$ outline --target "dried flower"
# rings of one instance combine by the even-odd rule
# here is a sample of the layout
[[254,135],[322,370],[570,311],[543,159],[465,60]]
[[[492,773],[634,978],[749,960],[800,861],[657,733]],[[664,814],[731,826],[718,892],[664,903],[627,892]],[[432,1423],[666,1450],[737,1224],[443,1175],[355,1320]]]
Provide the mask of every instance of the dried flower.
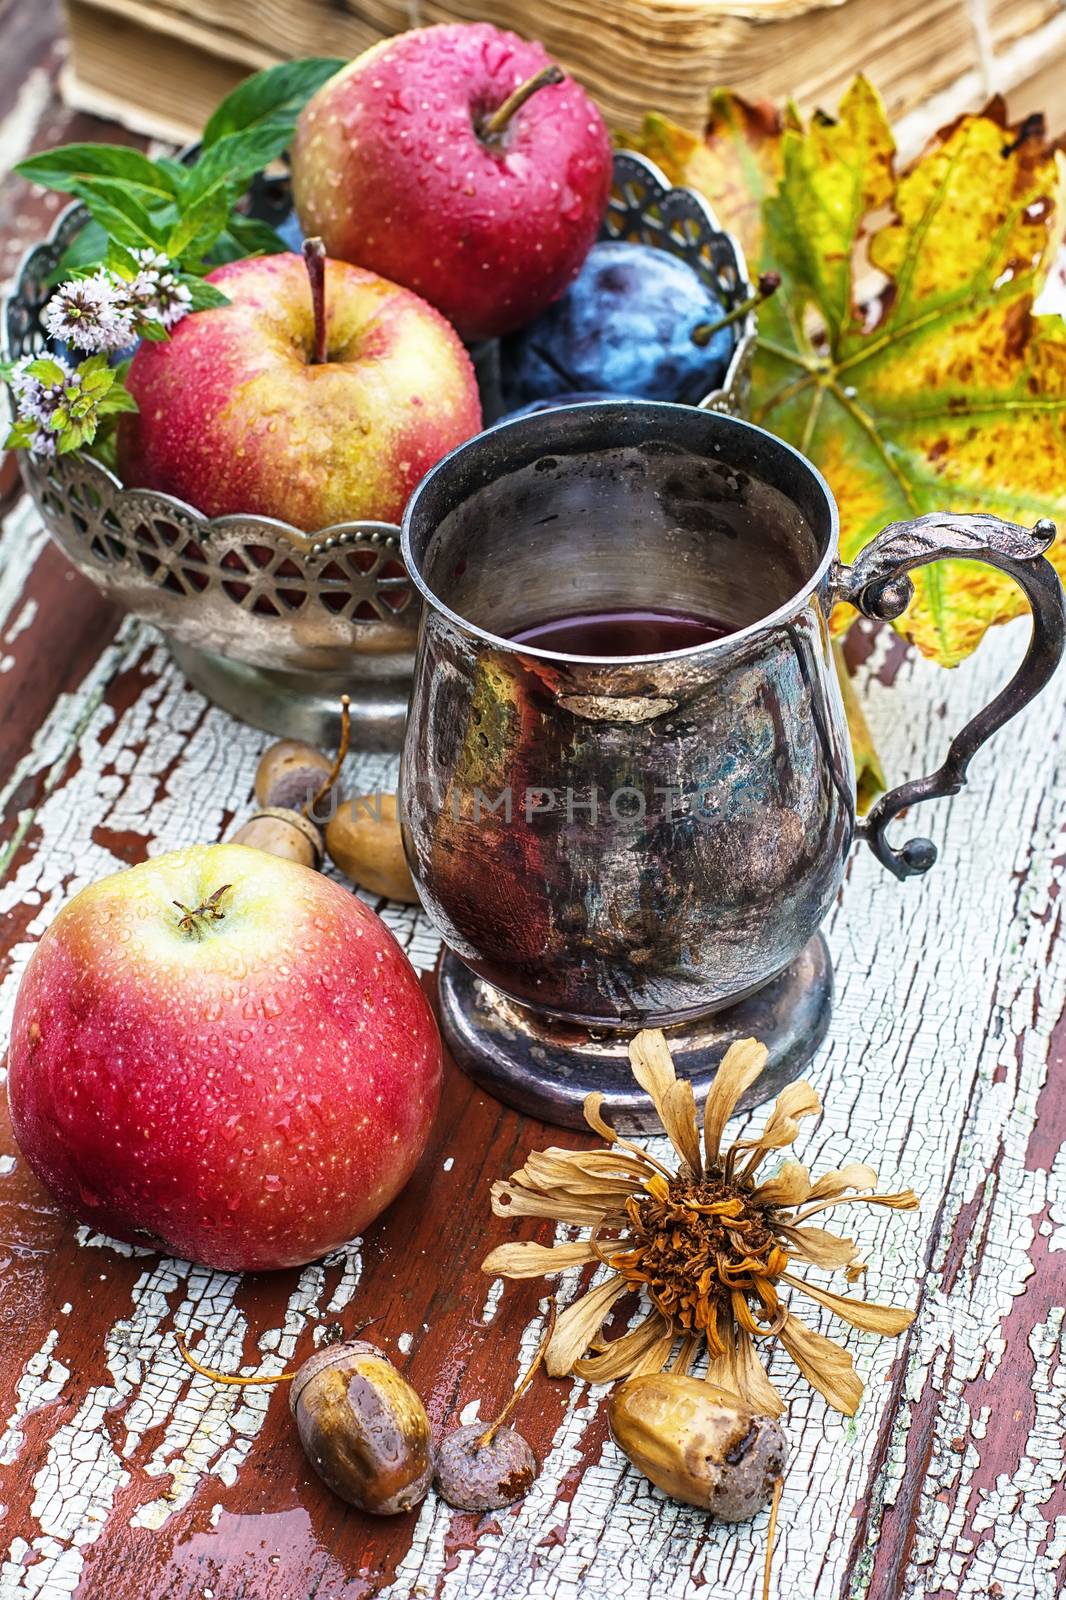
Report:
[[[854,1161],[813,1181],[803,1165],[787,1159],[775,1175],[757,1183],[756,1171],[769,1152],[791,1146],[801,1118],[821,1112],[819,1096],[801,1079],[780,1092],[761,1134],[720,1151],[722,1133],[743,1092],[757,1079],[767,1060],[766,1048],[753,1039],[735,1043],[725,1055],[706,1098],[702,1146],[691,1082],[677,1079],[665,1036],[648,1029],[635,1038],[629,1050],[633,1074],[650,1096],[681,1163],[674,1173],[640,1146],[619,1138],[601,1116],[602,1095],[586,1097],[585,1119],[610,1148],[583,1152],[554,1148],[531,1154],[511,1179],[492,1185],[492,1205],[496,1215],[541,1217],[592,1228],[590,1237],[547,1247],[531,1242],[500,1245],[483,1262],[483,1272],[515,1278],[534,1277],[596,1262],[609,1266],[610,1276],[563,1311],[545,1355],[551,1375],[573,1373],[597,1383],[665,1369],[680,1339],[672,1371],[686,1372],[704,1341],[709,1353],[708,1380],[740,1396],[753,1410],[777,1416],[785,1407],[756,1356],[755,1341],[779,1339],[808,1382],[837,1410],[852,1415],[864,1389],[847,1350],[805,1326],[780,1297],[781,1286],[806,1295],[854,1327],[889,1337],[905,1330],[915,1313],[839,1295],[811,1284],[790,1271],[794,1260],[827,1269],[853,1268],[859,1252],[854,1241],[807,1224],[814,1215],[853,1202],[909,1211],[920,1203],[913,1191],[877,1195],[875,1170]],[[618,1298],[636,1289],[650,1302],[645,1317],[621,1338],[605,1341],[602,1328]]]
[[135,315],[127,300],[124,284],[103,268],[91,275],[71,280],[61,285],[52,296],[42,314],[42,324],[51,337],[87,353],[121,349],[134,338]]

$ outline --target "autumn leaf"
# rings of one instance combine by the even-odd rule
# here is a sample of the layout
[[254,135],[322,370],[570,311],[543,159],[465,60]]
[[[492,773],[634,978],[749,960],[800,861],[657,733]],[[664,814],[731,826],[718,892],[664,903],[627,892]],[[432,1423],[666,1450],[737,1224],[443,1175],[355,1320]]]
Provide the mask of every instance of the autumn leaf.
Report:
[[[1063,238],[1066,213],[1064,158],[1046,144],[1038,118],[1012,127],[998,102],[981,115],[967,115],[936,136],[916,160],[899,171],[891,130],[876,92],[860,77],[846,93],[835,120],[817,113],[804,125],[792,111],[780,119],[723,91],[715,94],[705,142],[654,116],[630,143],[665,165],[672,179],[701,189],[726,225],[741,231],[753,270],[778,270],[783,286],[760,311],[760,336],[753,377],[752,418],[806,452],[824,472],[841,507],[842,556],[849,562],[883,525],[931,511],[991,512],[1026,524],[1066,514],[1066,328],[1060,316],[1032,312]],[[1008,578],[988,566],[956,560],[913,572],[916,599],[897,625],[924,653],[952,666],[973,650],[989,626],[1022,613],[1026,602]],[[1066,541],[1058,542],[1051,558],[1066,573]]]
[[884,771],[861,700],[856,690],[846,662],[840,640],[833,639],[833,652],[850,738],[856,777],[856,808],[859,815],[864,816],[877,798],[887,787]]

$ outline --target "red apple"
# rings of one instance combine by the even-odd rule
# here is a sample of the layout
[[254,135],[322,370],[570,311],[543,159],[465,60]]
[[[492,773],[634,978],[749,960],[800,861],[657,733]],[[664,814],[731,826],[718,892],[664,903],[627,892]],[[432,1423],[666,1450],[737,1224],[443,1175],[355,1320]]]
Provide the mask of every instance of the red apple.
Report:
[[[527,323],[561,293],[578,271],[599,230],[612,182],[612,147],[603,119],[587,93],[553,67],[543,47],[485,23],[434,26],[405,33],[371,48],[323,85],[301,114],[293,151],[293,194],[304,232],[322,235],[331,254],[371,268],[415,290],[440,309],[469,341],[501,334]],[[525,99],[510,100],[523,85],[536,85]]]
[[108,877],[81,891],[57,916],[30,957],[16,1000],[10,1051],[9,1091],[15,1135],[28,1164],[56,1197],[86,1224],[117,1237],[232,1271],[292,1266],[317,1258],[361,1232],[402,1189],[424,1149],[438,1103],[442,1053],[434,1019],[411,964],[379,918],[349,892],[306,867],[243,846],[218,844],[176,851]]
[[412,292],[344,262],[325,262],[325,360],[315,361],[316,327],[307,264],[297,255],[283,254],[237,261],[209,275],[232,304],[184,317],[167,342],[141,344],[127,379],[140,411],[123,417],[119,435],[118,471],[127,485],[169,492],[211,516],[248,512],[279,518],[311,534],[338,522],[364,519],[398,522],[412,488],[441,456],[481,428],[481,408],[473,369],[461,342],[442,316]]

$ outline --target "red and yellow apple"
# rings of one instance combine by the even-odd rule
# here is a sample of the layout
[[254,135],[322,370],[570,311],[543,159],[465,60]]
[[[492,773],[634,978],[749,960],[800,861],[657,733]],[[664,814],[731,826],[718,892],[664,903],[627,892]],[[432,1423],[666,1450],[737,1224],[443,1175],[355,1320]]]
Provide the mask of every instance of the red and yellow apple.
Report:
[[473,370],[463,345],[441,314],[408,290],[345,262],[325,262],[324,360],[316,360],[316,322],[307,265],[298,255],[281,254],[232,262],[209,275],[231,304],[183,318],[166,342],[142,344],[133,359],[127,384],[140,410],[121,419],[118,466],[125,484],[172,493],[209,516],[248,512],[279,518],[309,533],[349,520],[399,521],[411,490],[436,460],[481,428],[480,402]]
[[468,341],[501,334],[527,323],[561,293],[578,271],[599,231],[612,181],[612,145],[602,117],[584,90],[552,64],[543,47],[485,23],[434,26],[407,32],[372,47],[327,82],[309,101],[300,117],[292,154],[293,197],[304,232],[322,236],[331,255],[359,263],[413,289],[443,311]]
[[103,879],[81,891],[61,910],[30,957],[17,997],[10,1050],[9,1094],[16,1139],[32,1170],[81,1221],[119,1238],[230,1270],[290,1267],[318,1257],[360,1233],[397,1195],[423,1152],[438,1104],[442,1055],[436,1024],[415,973],[385,924],[353,895],[310,869],[244,846],[217,843],[173,852]]

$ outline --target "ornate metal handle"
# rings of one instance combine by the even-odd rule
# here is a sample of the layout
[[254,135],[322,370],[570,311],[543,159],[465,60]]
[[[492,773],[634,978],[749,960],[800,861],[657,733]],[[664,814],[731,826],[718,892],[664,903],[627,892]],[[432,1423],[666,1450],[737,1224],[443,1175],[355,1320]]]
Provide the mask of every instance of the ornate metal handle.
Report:
[[981,560],[1009,574],[1025,592],[1033,613],[1033,630],[1025,658],[1007,686],[954,737],[942,766],[927,776],[906,782],[880,798],[859,830],[883,865],[901,879],[925,873],[936,861],[937,849],[929,838],[916,837],[895,850],[888,842],[885,829],[899,812],[917,803],[956,794],[964,786],[970,759],[989,737],[1034,698],[1054,674],[1066,642],[1066,600],[1060,580],[1044,553],[1055,537],[1055,525],[1047,520],[1038,521],[1032,531],[987,514],[960,516],[936,513],[888,526],[862,552],[853,566],[838,570],[834,592],[872,619],[893,620],[905,610],[914,593],[909,570],[945,558]]

